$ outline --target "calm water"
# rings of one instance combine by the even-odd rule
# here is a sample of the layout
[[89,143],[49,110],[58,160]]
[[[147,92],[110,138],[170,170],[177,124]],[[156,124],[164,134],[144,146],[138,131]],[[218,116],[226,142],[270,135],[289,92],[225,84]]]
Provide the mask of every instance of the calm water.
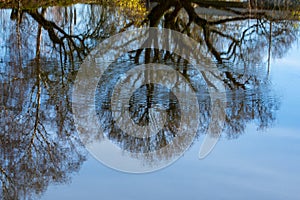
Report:
[[[203,8],[193,8],[199,18],[189,24],[188,13],[179,9],[181,5],[159,6],[147,11],[143,5],[117,4],[110,5],[88,4],[77,4],[65,7],[51,7],[36,9],[0,9],[0,122],[0,198],[5,199],[155,199],[299,199],[300,171],[300,122],[300,66],[299,62],[300,48],[298,44],[299,23],[287,13],[277,13],[278,19],[257,16],[252,19],[241,19],[232,21],[227,19],[242,13],[220,13],[214,10],[204,10],[207,15],[202,15]],[[187,34],[200,45],[198,51],[176,53],[160,49],[135,50],[119,55],[116,60],[111,57],[118,48],[123,38],[115,42],[116,47],[99,64],[101,71],[107,62],[111,62],[101,78],[92,76],[94,72],[88,71],[80,84],[87,93],[80,93],[82,98],[87,98],[90,81],[96,80],[95,97],[87,101],[82,109],[81,119],[88,128],[76,130],[73,111],[78,102],[72,96],[76,78],[83,63],[93,66],[90,56],[103,40],[123,31],[151,25],[171,29]],[[171,149],[157,153],[158,149],[170,144],[178,136],[181,129],[192,130],[198,122],[192,143],[182,157],[168,167],[147,174],[131,174],[112,169],[102,164],[86,150],[85,145],[107,138],[135,162],[139,163],[138,169],[150,169],[179,156],[177,150]],[[152,123],[166,122],[158,134],[152,135],[137,131],[143,138],[130,136],[127,132],[132,130],[121,127],[113,116],[124,111],[117,105],[127,101],[125,108],[135,125],[144,127]],[[141,76],[134,74],[129,78],[127,73],[139,65],[150,63],[167,66],[185,79],[190,87],[181,85],[177,75],[158,73],[159,67],[144,72]],[[209,155],[203,159],[199,159],[199,149],[207,134],[221,135],[220,139]],[[198,71],[196,66],[186,63],[190,54],[196,55],[202,64],[215,70],[212,77],[206,70]],[[179,88],[189,97],[194,90],[197,107],[192,107],[192,98],[184,98],[184,103],[169,87]],[[96,112],[96,119],[104,130],[103,135],[94,134],[97,127],[89,126],[94,119],[87,114],[93,107]],[[211,95],[211,88],[220,89],[220,82],[223,87],[217,108],[218,116],[214,116],[214,99]],[[115,88],[121,81],[127,83],[123,85],[138,86],[131,95]],[[128,160],[120,162],[113,152],[104,152],[108,158],[122,166],[132,166]],[[141,84],[143,78],[158,77],[167,84]],[[220,119],[221,128],[209,129],[213,119]],[[188,138],[178,141],[179,151],[185,148]],[[171,38],[167,41],[171,45],[176,43]],[[166,118],[159,117],[163,109]],[[149,20],[142,20],[148,12]],[[116,92],[117,100],[111,100]],[[196,116],[194,108],[200,109]],[[165,9],[169,11],[164,14],[160,12]]]

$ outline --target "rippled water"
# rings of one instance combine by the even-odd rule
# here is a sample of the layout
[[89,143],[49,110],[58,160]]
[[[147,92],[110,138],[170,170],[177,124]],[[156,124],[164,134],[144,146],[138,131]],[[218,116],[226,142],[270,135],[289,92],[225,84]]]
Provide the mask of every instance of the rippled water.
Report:
[[297,62],[290,62],[296,60],[299,54],[299,50],[296,46],[285,58],[274,61],[269,80],[273,95],[266,96],[262,101],[255,92],[247,91],[245,95],[235,94],[237,105],[242,105],[240,98],[244,96],[248,99],[253,100],[253,104],[263,101],[280,102],[268,107],[271,111],[276,110],[276,117],[270,127],[264,127],[260,125],[259,119],[252,120],[252,115],[247,116],[244,123],[239,124],[243,131],[232,135],[224,134],[214,150],[208,157],[203,160],[198,159],[199,146],[204,138],[200,136],[193,144],[183,157],[169,167],[154,173],[143,175],[124,174],[101,165],[90,155],[78,175],[73,176],[72,184],[61,186],[51,186],[45,194],[44,199],[65,198],[81,199],[87,197],[94,199],[103,197],[110,199],[122,198],[127,199],[138,198],[151,199],[156,198],[161,199],[165,198],[180,199],[184,198],[195,199],[201,198],[224,199],[238,199],[242,198],[251,199],[255,198],[262,199],[298,199],[299,169],[299,141],[299,100],[297,85],[300,80],[300,70]]

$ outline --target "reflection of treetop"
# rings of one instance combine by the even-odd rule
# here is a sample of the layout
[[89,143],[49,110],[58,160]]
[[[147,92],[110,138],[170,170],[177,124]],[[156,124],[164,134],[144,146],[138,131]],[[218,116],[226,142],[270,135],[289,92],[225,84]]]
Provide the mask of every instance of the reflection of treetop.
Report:
[[23,69],[19,66],[5,67],[5,72],[1,73],[0,86],[0,147],[0,184],[2,188],[1,194],[3,199],[31,199],[44,192],[50,183],[68,183],[70,174],[79,170],[85,158],[84,150],[78,137],[76,137],[72,116],[70,112],[70,103],[66,93],[69,89],[59,86],[63,82],[60,76],[62,72],[52,73],[40,67],[44,63],[40,60],[28,63],[28,68]]

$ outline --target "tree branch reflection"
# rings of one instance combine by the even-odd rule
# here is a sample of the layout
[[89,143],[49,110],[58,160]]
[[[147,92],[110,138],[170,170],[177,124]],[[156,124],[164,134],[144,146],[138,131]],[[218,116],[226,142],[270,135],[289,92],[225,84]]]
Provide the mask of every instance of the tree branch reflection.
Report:
[[[258,10],[263,5],[257,5],[250,1],[251,11],[243,7],[238,9],[211,1],[180,1],[166,0],[151,2],[150,9],[146,12],[143,7],[138,6],[138,13],[128,12],[132,7],[125,7],[121,13],[117,9],[97,4],[31,9],[15,9],[7,11],[0,11],[10,17],[1,19],[3,40],[6,46],[0,48],[5,54],[0,63],[0,116],[0,154],[1,158],[0,175],[3,196],[7,199],[29,198],[43,193],[51,183],[67,183],[71,172],[78,171],[85,158],[83,149],[75,131],[71,111],[70,98],[71,88],[80,64],[99,42],[115,34],[135,27],[150,26],[171,29],[187,35],[199,43],[200,49],[194,54],[209,58],[218,67],[220,74],[204,71],[199,72],[186,60],[173,52],[148,48],[136,50],[123,55],[111,65],[104,78],[100,80],[96,100],[99,120],[104,128],[107,137],[125,151],[133,154],[139,152],[151,152],[171,142],[176,135],[180,120],[181,112],[176,97],[166,88],[151,84],[144,85],[133,94],[128,108],[135,123],[142,126],[156,120],[156,116],[149,111],[155,104],[158,109],[165,109],[167,114],[165,127],[156,135],[149,138],[136,139],[123,132],[115,123],[111,115],[111,92],[122,74],[139,64],[156,63],[169,65],[182,74],[197,93],[201,117],[199,121],[201,125],[197,133],[198,137],[206,133],[211,116],[211,106],[208,86],[217,88],[216,79],[226,85],[227,105],[225,109],[226,120],[222,134],[228,138],[238,138],[245,130],[247,124],[255,122],[259,130],[270,127],[276,118],[280,103],[268,78],[270,58],[282,58],[296,40],[298,32],[298,22],[292,20],[289,11],[275,17],[274,12]],[[160,152],[155,156],[141,158],[149,165],[177,154],[175,149],[173,152]],[[87,134],[86,140],[101,140],[101,137]],[[286,11],[286,8],[273,5],[275,11]],[[129,83],[134,85],[141,77],[137,77]],[[177,144],[179,150],[185,141]],[[147,41],[159,43],[160,41],[151,40]],[[226,11],[225,16],[219,14]],[[138,21],[133,19],[139,15]],[[217,10],[212,11],[210,6]],[[118,5],[123,5],[121,0]],[[206,12],[212,12],[209,16]]]

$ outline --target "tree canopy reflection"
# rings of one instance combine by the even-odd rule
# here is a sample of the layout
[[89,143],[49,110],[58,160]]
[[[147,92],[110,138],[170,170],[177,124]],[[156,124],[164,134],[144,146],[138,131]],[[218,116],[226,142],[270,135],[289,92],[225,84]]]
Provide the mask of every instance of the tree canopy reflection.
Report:
[[[259,10],[238,9],[212,2],[209,6],[207,1],[178,1],[166,0],[151,2],[146,12],[145,3],[128,5],[118,0],[119,9],[101,4],[78,4],[65,7],[47,7],[32,9],[19,7],[8,10],[1,10],[1,33],[4,46],[0,46],[0,96],[1,120],[0,133],[1,153],[0,174],[3,199],[16,199],[30,197],[43,193],[51,183],[67,183],[71,172],[78,171],[85,158],[85,154],[75,130],[72,117],[70,99],[71,87],[80,63],[98,43],[114,34],[137,27],[149,26],[172,29],[191,37],[201,45],[200,54],[207,57],[211,57],[221,73],[217,75],[226,86],[227,92],[227,106],[225,110],[226,118],[223,135],[229,138],[236,138],[243,133],[248,123],[255,122],[260,130],[270,127],[276,118],[276,112],[279,108],[280,103],[273,91],[268,76],[271,58],[282,58],[297,38],[299,23],[291,19],[290,13],[285,12],[279,17],[274,17],[271,12],[278,12],[274,5],[268,12]],[[201,114],[198,136],[205,133],[211,117],[211,107],[207,84],[214,85],[203,72],[198,72],[185,60],[172,52],[155,49],[140,49],[124,55],[110,66],[105,78],[99,82],[97,101],[99,117],[108,137],[126,151],[133,152],[145,152],[153,150],[149,138],[138,140],[129,137],[116,126],[111,116],[110,103],[111,91],[121,75],[129,69],[141,63],[160,63],[169,65],[180,72],[187,79],[198,94],[198,101]],[[165,88],[150,84],[142,87],[133,94],[129,109],[135,122],[141,126],[150,122],[149,109],[154,104],[167,110],[168,118],[167,124],[156,139],[156,147],[164,145],[176,136],[180,112],[176,98]],[[139,158],[149,163],[172,156],[173,152],[165,152],[155,158]],[[226,11],[226,15],[220,15],[219,11]],[[91,139],[100,139],[92,135]]]
[[24,68],[18,68],[18,66],[6,66],[5,73],[2,73],[1,85],[1,121],[0,136],[1,146],[0,150],[1,162],[0,168],[1,170],[2,194],[5,199],[12,199],[31,198],[44,192],[50,183],[65,183],[69,181],[69,174],[79,170],[81,165],[85,159],[85,152],[79,139],[75,133],[72,117],[70,110],[70,103],[68,91],[69,85],[68,81],[62,86],[62,81],[69,77],[62,77],[61,72],[49,71],[43,68],[42,58],[31,62]]

